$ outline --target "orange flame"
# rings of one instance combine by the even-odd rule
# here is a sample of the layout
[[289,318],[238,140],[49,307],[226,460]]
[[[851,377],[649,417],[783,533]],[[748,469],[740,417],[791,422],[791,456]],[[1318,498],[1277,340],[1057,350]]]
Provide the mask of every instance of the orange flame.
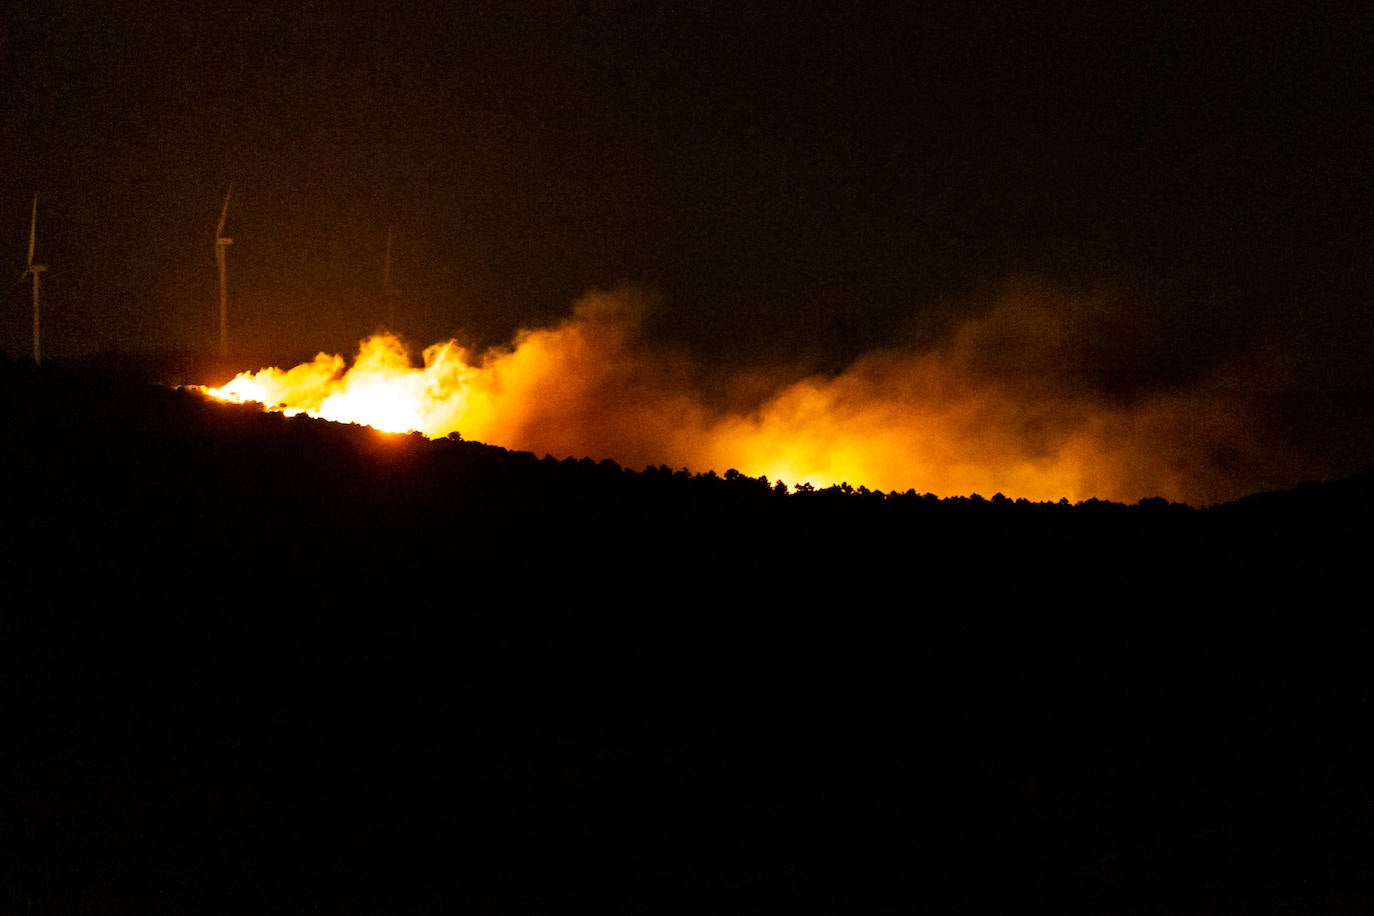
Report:
[[[734,468],[750,476],[820,487],[845,482],[884,491],[911,489],[940,496],[996,493],[1039,501],[1094,498],[1125,501],[1157,496],[1201,505],[1248,493],[1257,481],[1233,475],[1236,459],[1254,455],[1245,435],[1245,409],[1232,386],[1197,386],[1114,399],[1073,377],[1073,353],[1101,328],[1093,304],[1064,309],[1059,299],[1022,292],[1010,295],[934,349],[870,352],[836,376],[791,374],[745,404],[722,408],[696,390],[692,363],[683,354],[650,345],[642,331],[646,297],[630,290],[589,294],[577,303],[570,318],[551,328],[522,331],[510,346],[473,355],[453,340],[427,347],[418,367],[395,336],[379,335],[364,340],[351,368],[327,353],[286,371],[270,368],[241,374],[210,396],[396,432],[417,431],[435,439],[456,432],[466,438],[554,457],[610,458],[630,468],[663,465],[699,470]],[[1216,453],[1231,455],[1231,471],[1218,471]]]

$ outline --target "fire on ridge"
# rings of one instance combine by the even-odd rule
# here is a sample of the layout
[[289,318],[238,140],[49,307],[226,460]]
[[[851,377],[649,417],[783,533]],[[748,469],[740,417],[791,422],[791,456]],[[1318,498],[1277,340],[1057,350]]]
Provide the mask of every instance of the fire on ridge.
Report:
[[1153,497],[1204,505],[1255,492],[1276,472],[1249,427],[1250,407],[1233,377],[1113,398],[1072,371],[1072,357],[1101,326],[1098,306],[1017,290],[933,347],[870,352],[835,376],[780,372],[762,395],[754,378],[747,398],[705,398],[694,386],[690,358],[649,342],[643,329],[648,297],[632,289],[587,294],[568,319],[552,327],[521,331],[509,345],[474,354],[452,339],[426,348],[418,365],[397,337],[380,333],[363,341],[353,363],[326,353],[296,367],[242,373],[221,387],[200,389],[219,400],[260,403],[268,409],[440,438],[456,432],[468,439],[554,457],[610,458],[627,467],[667,466],[699,471],[727,469],[792,485],[862,484],[874,490],[960,495],[996,493],[1036,501],[1099,499],[1127,502]]

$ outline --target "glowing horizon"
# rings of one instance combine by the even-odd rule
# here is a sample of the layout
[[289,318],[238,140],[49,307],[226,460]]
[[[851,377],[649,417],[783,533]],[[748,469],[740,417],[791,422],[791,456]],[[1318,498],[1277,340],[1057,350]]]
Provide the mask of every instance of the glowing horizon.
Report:
[[1128,503],[1155,496],[1199,506],[1244,494],[1249,483],[1224,476],[1211,463],[1215,452],[1252,450],[1234,384],[1156,391],[1123,403],[1072,382],[1063,357],[1101,311],[1095,303],[1077,303],[1068,315],[1055,298],[1017,290],[935,348],[867,352],[838,374],[778,373],[759,394],[717,407],[694,387],[688,356],[652,345],[642,332],[648,298],[633,289],[590,293],[577,302],[571,316],[555,326],[521,331],[509,345],[474,354],[453,339],[425,347],[418,365],[396,336],[383,332],[363,340],[351,364],[330,353],[285,370],[274,367],[241,373],[221,388],[199,388],[212,397],[400,433],[415,431],[435,440],[456,432],[467,439],[555,457],[610,459],[626,467],[670,466],[700,473],[733,469],[749,477],[822,487],[846,483],[878,491],[931,493],[938,496],[1001,495],[1041,502],[1095,498]]

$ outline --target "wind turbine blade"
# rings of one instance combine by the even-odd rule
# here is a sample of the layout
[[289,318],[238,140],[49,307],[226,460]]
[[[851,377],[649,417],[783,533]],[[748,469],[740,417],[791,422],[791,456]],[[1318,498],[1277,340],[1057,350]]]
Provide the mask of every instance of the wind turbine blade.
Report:
[[31,230],[28,248],[27,265],[31,268],[33,264],[35,252],[36,230],[36,218],[37,194],[34,194],[31,216]]
[[216,238],[221,237],[224,229],[227,218],[227,212],[232,192],[232,182],[230,182],[225,196],[223,205],[216,232]]

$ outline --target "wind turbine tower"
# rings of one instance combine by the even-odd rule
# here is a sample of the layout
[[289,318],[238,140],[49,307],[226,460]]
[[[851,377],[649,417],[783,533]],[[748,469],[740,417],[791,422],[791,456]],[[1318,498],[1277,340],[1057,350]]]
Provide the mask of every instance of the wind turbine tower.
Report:
[[388,227],[387,239],[383,277],[383,295],[387,305],[388,313],[388,330],[395,332],[395,304],[396,292],[391,282],[392,252],[392,228]]
[[227,289],[226,266],[227,247],[232,244],[233,240],[223,235],[232,188],[232,182],[229,183],[215,235],[215,248],[219,285],[219,354],[222,359],[227,357]]
[[26,271],[21,276],[21,282],[25,277],[32,276],[33,326],[33,356],[35,365],[41,364],[40,327],[40,278],[42,273],[47,270],[47,265],[34,263],[36,240],[36,221],[37,195],[35,193],[32,206],[30,236],[28,247]]

